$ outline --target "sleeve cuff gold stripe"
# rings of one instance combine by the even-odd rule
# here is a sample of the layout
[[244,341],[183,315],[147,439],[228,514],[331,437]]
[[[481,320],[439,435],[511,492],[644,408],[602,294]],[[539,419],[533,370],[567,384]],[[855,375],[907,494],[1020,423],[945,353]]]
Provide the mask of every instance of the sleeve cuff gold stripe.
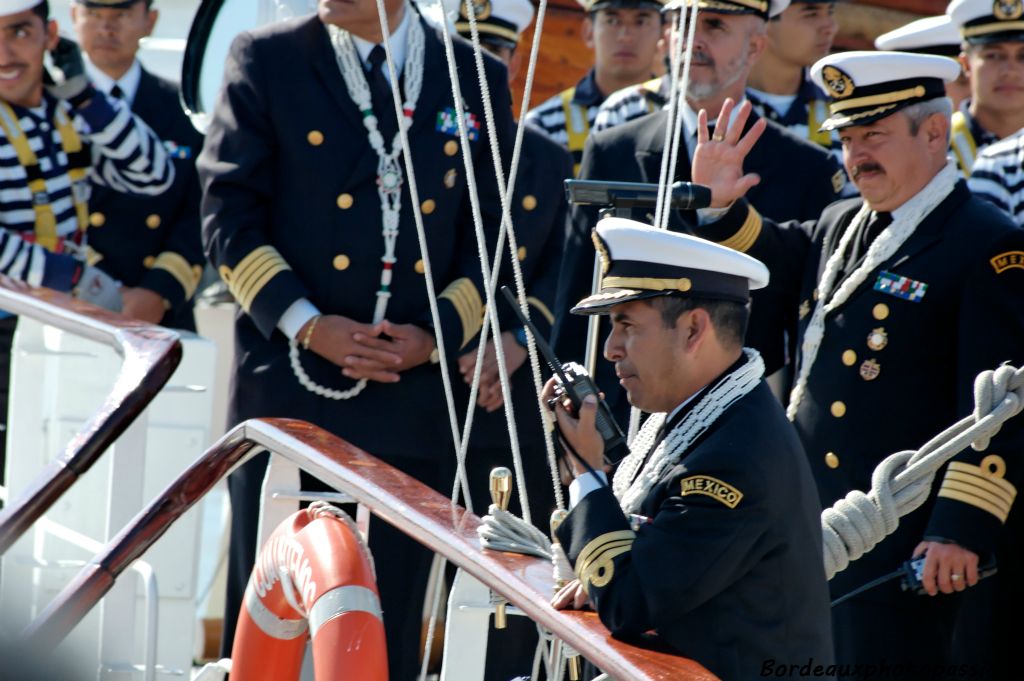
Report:
[[614,558],[631,551],[633,540],[627,542],[615,544],[612,548],[608,548],[576,572],[584,591],[589,594],[591,586],[603,587],[610,583],[614,575]]
[[961,471],[953,470],[948,470],[943,482],[955,482],[977,488],[986,492],[999,500],[1008,507],[1011,506],[1015,498],[1015,492],[1008,492],[1003,488],[996,484],[989,478],[968,474]]
[[626,540],[631,541],[635,539],[635,533],[631,530],[621,530],[603,534],[588,542],[578,556],[576,561],[577,565],[584,564],[589,561],[592,555],[601,550],[605,544]]
[[554,323],[554,316],[546,305],[542,301],[535,297],[527,297],[527,303],[537,309],[547,321],[550,325]]
[[1009,511],[998,507],[986,500],[972,494],[967,493],[951,488],[944,484],[939,493],[939,498],[946,498],[959,501],[987,512],[995,516],[1002,523],[1004,524]]
[[993,506],[1000,509],[1008,514],[1012,504],[999,496],[992,493],[988,490],[980,488],[972,484],[948,479],[943,482],[940,492],[944,489],[954,490],[977,497],[985,500]]
[[762,219],[758,212],[751,206],[748,205],[748,214],[744,223],[741,227],[734,235],[719,244],[740,252],[745,252],[753,246],[760,234],[762,227]]
[[276,263],[283,262],[283,259],[275,253],[271,252],[265,252],[258,258],[246,263],[245,269],[239,268],[235,269],[232,276],[232,285],[240,291],[245,290],[257,279],[263,274],[268,267]]
[[186,300],[190,299],[196,290],[199,280],[188,261],[178,253],[167,251],[159,254],[153,264],[154,269],[158,268],[167,271],[181,285]]
[[249,312],[255,299],[263,288],[277,275],[289,269],[287,266],[276,264],[273,268],[268,270],[262,275],[260,279],[256,280],[243,295],[237,297],[239,303],[245,312]]
[[1013,499],[1017,492],[1013,484],[1001,477],[1002,473],[995,475],[989,474],[988,471],[978,466],[958,461],[951,462],[947,469],[947,478],[951,472],[958,472],[967,474],[981,478],[992,485],[998,487]]
[[268,256],[274,256],[281,257],[275,249],[267,244],[256,248],[244,257],[232,268],[233,272],[233,279],[237,280],[245,276],[247,270],[252,267],[260,260]]
[[460,348],[465,347],[481,328],[483,305],[479,292],[474,283],[468,278],[464,277],[451,283],[442,293],[439,297],[449,299],[456,310],[463,328],[463,339]]

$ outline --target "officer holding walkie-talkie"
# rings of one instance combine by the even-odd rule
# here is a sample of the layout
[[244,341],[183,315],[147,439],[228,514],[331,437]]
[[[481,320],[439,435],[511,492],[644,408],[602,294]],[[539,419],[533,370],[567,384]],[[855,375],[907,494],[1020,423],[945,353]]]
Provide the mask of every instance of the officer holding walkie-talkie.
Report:
[[614,636],[635,638],[653,630],[676,652],[699,662],[721,679],[792,678],[812,659],[811,670],[829,668],[833,659],[827,585],[822,567],[821,512],[810,469],[797,435],[764,381],[764,362],[756,351],[743,347],[750,291],[766,286],[769,272],[761,262],[720,245],[621,218],[606,218],[599,223],[593,238],[601,258],[599,291],[576,304],[575,314],[609,314],[612,328],[604,350],[633,406],[651,414],[610,482],[604,472],[606,447],[615,430],[595,427],[601,404],[594,394],[559,397],[558,382],[585,386],[580,377],[552,378],[543,395],[552,405],[575,477],[570,487],[570,512],[556,531],[578,577],[555,597],[556,608],[579,608],[589,601]]

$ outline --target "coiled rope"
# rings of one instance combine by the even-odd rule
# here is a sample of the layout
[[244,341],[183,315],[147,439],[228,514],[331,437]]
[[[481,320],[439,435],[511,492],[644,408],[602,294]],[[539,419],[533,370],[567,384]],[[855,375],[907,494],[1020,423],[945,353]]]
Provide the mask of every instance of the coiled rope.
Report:
[[899,518],[919,508],[927,499],[936,474],[943,465],[970,445],[977,451],[985,450],[1006,421],[1020,413],[1024,407],[1024,370],[1004,365],[993,371],[985,371],[978,375],[974,384],[975,407],[974,412],[940,433],[916,451],[906,450],[889,455],[874,470],[871,489],[866,493],[854,489],[821,515],[824,546],[824,565],[828,580],[867,552],[898,528]]

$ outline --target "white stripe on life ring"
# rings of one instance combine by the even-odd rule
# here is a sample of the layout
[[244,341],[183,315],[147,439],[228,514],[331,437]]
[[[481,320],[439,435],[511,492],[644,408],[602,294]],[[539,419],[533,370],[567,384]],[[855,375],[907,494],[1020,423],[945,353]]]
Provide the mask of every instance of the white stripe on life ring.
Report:
[[382,614],[378,596],[370,589],[362,586],[351,585],[338,587],[324,593],[313,605],[309,612],[309,625],[312,637],[315,638],[320,628],[330,621],[348,612],[366,612],[381,620]]

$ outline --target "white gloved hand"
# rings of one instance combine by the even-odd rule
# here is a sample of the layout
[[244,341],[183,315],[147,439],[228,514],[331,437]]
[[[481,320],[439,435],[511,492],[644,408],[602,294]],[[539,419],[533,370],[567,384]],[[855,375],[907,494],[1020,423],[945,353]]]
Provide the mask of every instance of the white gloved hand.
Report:
[[84,269],[82,274],[72,293],[76,298],[114,312],[121,312],[123,305],[123,301],[119,283],[97,267],[93,266],[83,265]]

